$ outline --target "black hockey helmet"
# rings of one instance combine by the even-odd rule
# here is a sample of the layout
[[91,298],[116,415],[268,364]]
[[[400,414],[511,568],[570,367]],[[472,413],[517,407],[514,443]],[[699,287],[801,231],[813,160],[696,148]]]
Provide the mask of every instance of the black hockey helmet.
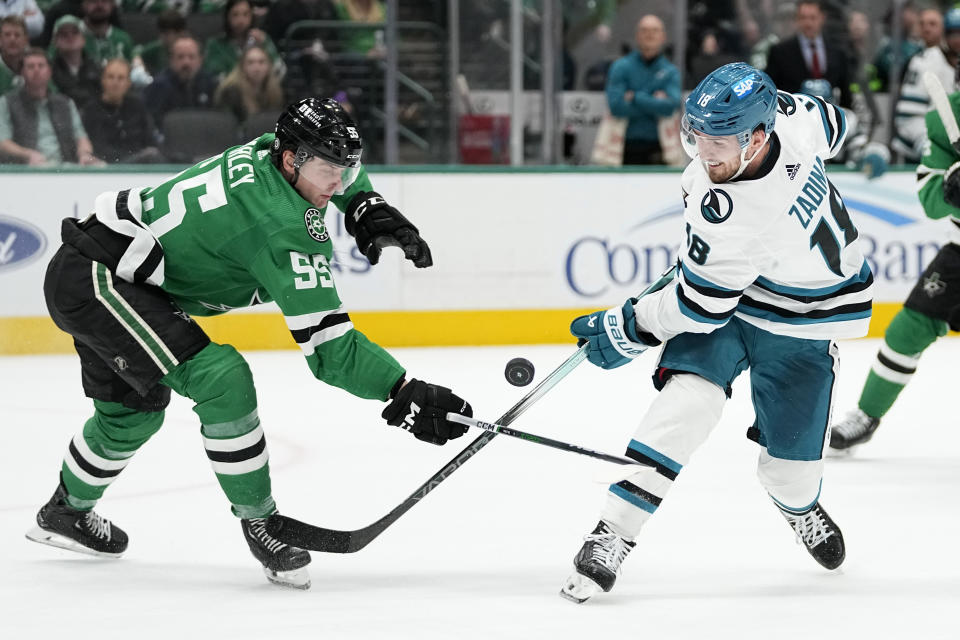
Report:
[[278,119],[275,130],[276,137],[271,151],[274,165],[280,168],[283,151],[289,149],[296,154],[294,165],[298,170],[309,157],[318,157],[334,165],[345,168],[359,168],[362,149],[362,142],[354,121],[337,101],[329,98],[306,98],[290,105]]

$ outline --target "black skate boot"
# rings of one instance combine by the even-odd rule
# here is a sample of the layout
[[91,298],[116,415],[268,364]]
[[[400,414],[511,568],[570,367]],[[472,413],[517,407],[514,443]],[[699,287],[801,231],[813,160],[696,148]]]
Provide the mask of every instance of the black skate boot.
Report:
[[869,416],[859,409],[855,409],[847,414],[843,420],[832,427],[829,446],[832,450],[848,453],[849,448],[868,442],[880,424],[880,419]]
[[37,526],[27,532],[26,537],[32,541],[78,552],[97,556],[118,557],[127,549],[128,537],[124,531],[92,510],[84,511],[75,509],[66,502],[67,492],[62,482],[51,498],[39,511],[36,517]]
[[608,593],[614,585],[622,562],[637,543],[627,540],[614,533],[605,522],[601,520],[591,534],[585,536],[583,545],[574,559],[575,572],[568,577],[560,591],[561,596],[579,604],[584,602],[595,594],[598,589]]
[[311,584],[308,571],[305,567],[310,563],[311,557],[306,550],[290,546],[271,536],[266,529],[266,518],[241,519],[244,535],[252,554],[263,566],[264,573],[269,581],[275,584],[304,590],[310,588]]
[[778,508],[793,529],[798,540],[802,542],[812,557],[821,565],[830,570],[838,568],[845,559],[845,548],[842,533],[818,502],[812,509],[803,514],[797,514]]

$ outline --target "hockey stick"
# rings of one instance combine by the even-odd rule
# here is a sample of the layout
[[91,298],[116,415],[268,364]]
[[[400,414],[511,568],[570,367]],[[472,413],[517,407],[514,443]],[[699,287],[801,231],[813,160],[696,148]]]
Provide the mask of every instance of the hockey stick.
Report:
[[926,70],[921,77],[946,131],[949,141],[954,149],[960,150],[960,130],[946,91],[936,74]]
[[[362,549],[492,440],[497,434],[490,431],[478,437],[388,514],[375,522],[360,529],[349,531],[329,529],[308,524],[276,513],[268,518],[267,529],[270,534],[288,544],[309,550],[333,553],[353,553]],[[498,422],[504,425],[510,424],[565,377],[585,359],[588,344],[579,349],[501,417]]]
[[561,441],[514,429],[504,425],[486,422],[451,412],[447,414],[447,420],[467,426],[480,428],[493,433],[501,434],[564,451],[573,452],[589,457],[621,465],[627,465],[645,468],[649,468],[653,465],[643,464],[629,458],[601,452]]
[[[493,432],[487,432],[478,437],[385,516],[366,527],[350,531],[337,530],[314,526],[292,518],[278,514],[270,515],[266,527],[270,534],[285,543],[309,550],[333,553],[355,553],[366,546],[498,435]],[[588,344],[581,347],[500,418],[497,423],[503,426],[509,425],[586,359]],[[666,286],[676,275],[676,265],[673,265],[636,297],[641,297]]]

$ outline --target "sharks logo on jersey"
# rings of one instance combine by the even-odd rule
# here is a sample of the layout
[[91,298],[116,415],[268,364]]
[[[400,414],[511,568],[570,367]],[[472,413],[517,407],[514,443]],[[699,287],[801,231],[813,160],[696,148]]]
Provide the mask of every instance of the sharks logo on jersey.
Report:
[[308,208],[304,215],[304,219],[307,230],[311,238],[318,242],[326,242],[330,237],[325,227],[323,217],[320,211],[316,208]]
[[733,206],[732,199],[725,190],[714,188],[708,191],[704,196],[701,202],[701,213],[705,220],[711,223],[716,224],[722,223],[729,218],[733,210]]

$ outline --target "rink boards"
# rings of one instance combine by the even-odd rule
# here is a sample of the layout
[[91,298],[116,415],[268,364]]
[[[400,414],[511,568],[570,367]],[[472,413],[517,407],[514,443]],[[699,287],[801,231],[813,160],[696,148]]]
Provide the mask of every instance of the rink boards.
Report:
[[[684,234],[678,172],[641,170],[462,168],[391,169],[371,167],[373,186],[417,225],[432,249],[435,267],[420,271],[401,259],[400,251],[388,249],[377,267],[370,267],[344,230],[342,214],[331,207],[326,222],[335,245],[334,273],[341,296],[357,327],[384,346],[415,346],[560,343],[569,341],[569,320],[580,311],[614,305],[643,289],[673,261]],[[71,343],[47,318],[41,289],[46,264],[58,245],[61,218],[86,215],[99,192],[158,183],[177,170],[169,167],[154,172],[80,171],[3,171],[0,181],[0,353],[45,353],[70,351]],[[947,223],[926,220],[916,198],[914,171],[894,171],[873,182],[856,173],[831,169],[830,176],[844,197],[876,279],[874,317],[870,335],[879,337],[925,266],[945,240]],[[243,348],[294,348],[293,342],[275,306],[268,305],[201,321],[214,338]]]

